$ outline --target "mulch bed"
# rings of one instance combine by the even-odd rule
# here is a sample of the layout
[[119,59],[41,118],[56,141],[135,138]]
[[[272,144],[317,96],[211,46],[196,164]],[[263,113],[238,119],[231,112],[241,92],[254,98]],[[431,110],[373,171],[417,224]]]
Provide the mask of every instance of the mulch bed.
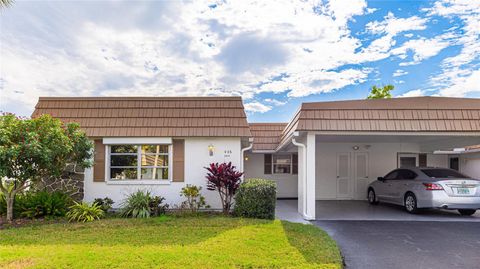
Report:
[[56,219],[49,219],[41,218],[37,219],[23,218],[17,218],[12,221],[14,222],[9,223],[4,216],[0,216],[0,229],[13,228],[25,226],[35,225],[42,224],[48,224],[52,223],[65,222],[65,220],[60,218]]

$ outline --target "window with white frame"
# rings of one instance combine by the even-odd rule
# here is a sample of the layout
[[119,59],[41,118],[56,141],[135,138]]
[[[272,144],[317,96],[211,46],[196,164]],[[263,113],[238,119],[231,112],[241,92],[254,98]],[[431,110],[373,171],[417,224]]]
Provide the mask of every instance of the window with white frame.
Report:
[[109,169],[110,175],[110,179],[115,180],[169,180],[170,146],[168,145],[162,144],[160,145],[109,145],[109,158],[110,164]]
[[292,154],[264,154],[264,174],[298,174],[298,157],[296,153]]

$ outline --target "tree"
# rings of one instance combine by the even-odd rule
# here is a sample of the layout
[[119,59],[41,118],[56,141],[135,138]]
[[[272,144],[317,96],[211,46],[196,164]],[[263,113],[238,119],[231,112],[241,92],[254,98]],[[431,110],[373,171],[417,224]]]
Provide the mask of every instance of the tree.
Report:
[[235,166],[233,166],[231,162],[227,163],[211,163],[209,167],[205,167],[208,172],[206,177],[207,179],[207,189],[213,191],[217,190],[219,193],[223,208],[223,214],[229,214],[231,207],[233,198],[240,185],[241,181],[241,177],[243,173],[237,171]]
[[377,99],[392,98],[392,96],[391,91],[394,90],[394,86],[392,85],[386,85],[382,87],[373,86],[371,89],[371,91],[367,98],[368,99]]
[[34,119],[19,118],[12,114],[5,114],[0,116],[0,190],[3,194],[7,205],[7,221],[13,221],[13,203],[17,194],[32,186],[43,178],[59,178],[67,166],[78,166],[85,168],[92,166],[93,143],[87,138],[85,134],[76,123],[69,123],[65,124],[49,115],[43,115]]

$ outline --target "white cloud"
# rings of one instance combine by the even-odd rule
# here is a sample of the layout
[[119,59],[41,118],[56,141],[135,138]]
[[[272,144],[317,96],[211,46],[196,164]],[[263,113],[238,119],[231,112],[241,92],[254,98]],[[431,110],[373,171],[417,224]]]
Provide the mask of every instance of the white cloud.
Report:
[[275,106],[281,106],[286,104],[287,103],[286,101],[282,101],[275,99],[270,98],[266,98],[264,101],[271,104]]
[[418,89],[416,90],[412,90],[398,96],[396,97],[415,97],[424,96],[426,92],[423,90]]
[[[2,14],[0,77],[0,109],[22,107],[24,114],[30,113],[38,96],[97,95],[101,96],[130,95],[160,96],[169,95],[242,95],[251,111],[264,112],[276,105],[281,105],[282,101],[276,100],[257,102],[260,93],[282,93],[282,98],[289,97],[295,98],[315,94],[332,92],[349,86],[361,84],[371,77],[381,79],[373,73],[376,68],[363,68],[361,64],[370,64],[394,55],[407,60],[402,64],[417,63],[438,54],[452,39],[445,35],[441,39],[420,37],[400,44],[396,37],[402,34],[408,37],[415,31],[425,30],[430,17],[413,16],[401,18],[390,12],[382,19],[368,23],[364,32],[372,35],[366,40],[351,32],[349,26],[357,17],[376,12],[363,0],[347,1],[341,0],[319,1],[249,1],[214,2],[196,1],[139,2],[134,5],[126,2],[38,3],[17,2],[15,7]],[[435,4],[433,9],[425,11],[431,16],[458,16],[466,23],[465,34],[454,42],[463,48],[461,53],[444,61],[442,66],[446,71],[431,81],[446,88],[472,75],[471,61],[480,55],[479,16],[472,16],[476,6],[465,1],[457,1],[456,6]],[[19,16],[29,24],[18,24]]]
[[269,111],[273,108],[270,106],[268,106],[256,101],[252,101],[254,102],[247,103],[244,105],[245,109],[247,112],[260,113],[264,113]]
[[318,70],[303,73],[299,73],[292,76],[277,80],[264,84],[260,88],[260,92],[273,92],[277,93],[282,92],[288,92],[288,97],[300,97],[307,96],[312,94],[325,93],[340,89],[346,86],[364,82],[370,71],[366,69],[362,70],[348,69],[338,72]]
[[419,16],[414,16],[406,18],[396,18],[392,12],[390,12],[385,16],[383,21],[375,21],[367,23],[366,30],[373,34],[384,34],[394,36],[402,32],[409,31],[422,30],[426,29],[426,25],[427,19],[418,17]]
[[480,69],[472,72],[466,76],[450,76],[450,85],[444,88],[439,91],[439,95],[443,96],[447,96],[462,97],[469,93],[474,93],[472,92],[480,93]]
[[458,0],[441,0],[435,3],[433,7],[425,10],[431,16],[441,16],[450,19],[458,18],[463,22],[462,33],[456,40],[455,44],[461,46],[460,52],[453,56],[443,59],[441,66],[443,71],[431,78],[431,84],[439,89],[439,94],[445,96],[464,96],[470,92],[479,92],[480,74],[480,1]]
[[450,33],[447,33],[430,39],[424,38],[410,40],[404,43],[399,47],[391,50],[392,54],[398,56],[402,59],[407,58],[407,53],[412,51],[413,55],[413,59],[411,62],[399,64],[402,66],[417,64],[424,60],[434,56],[447,47],[452,43],[452,39],[456,36]]
[[407,75],[408,73],[407,71],[399,69],[398,69],[393,73],[393,77],[397,77]]
[[391,48],[396,45],[395,37],[399,34],[406,31],[426,30],[427,19],[416,16],[405,18],[398,18],[391,12],[389,12],[383,21],[373,21],[366,24],[366,31],[371,34],[376,35],[382,35],[382,36],[372,41],[368,47],[362,49],[360,54],[358,54],[358,62],[371,61],[375,61],[387,58],[391,55]]

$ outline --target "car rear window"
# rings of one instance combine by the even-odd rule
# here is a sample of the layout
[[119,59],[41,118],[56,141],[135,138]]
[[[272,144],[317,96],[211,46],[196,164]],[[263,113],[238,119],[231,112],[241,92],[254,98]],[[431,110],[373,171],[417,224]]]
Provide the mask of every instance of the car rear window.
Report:
[[466,176],[454,170],[446,169],[422,169],[420,170],[428,176],[428,177],[435,178],[467,178]]

